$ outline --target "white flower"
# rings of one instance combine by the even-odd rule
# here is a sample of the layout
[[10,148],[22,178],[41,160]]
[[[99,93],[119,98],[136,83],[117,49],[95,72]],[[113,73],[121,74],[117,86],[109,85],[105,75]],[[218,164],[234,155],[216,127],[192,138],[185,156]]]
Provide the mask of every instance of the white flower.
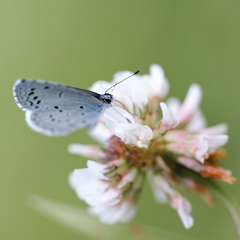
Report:
[[69,178],[69,182],[71,186],[76,192],[79,198],[86,201],[89,205],[99,205],[105,203],[111,204],[111,203],[116,201],[117,197],[121,194],[116,190],[118,189],[113,189],[109,190],[109,179],[103,175],[104,169],[108,166],[92,161],[88,161],[88,168],[75,170],[72,173]]
[[[88,168],[76,170],[69,176],[69,182],[79,198],[85,201],[89,206],[89,212],[97,217],[104,223],[111,224],[130,221],[136,213],[136,203],[146,175],[150,181],[156,201],[169,204],[178,214],[185,228],[191,228],[194,222],[191,213],[192,207],[188,200],[178,192],[179,186],[200,194],[208,203],[213,203],[213,196],[208,187],[208,178],[220,180],[232,184],[236,179],[231,176],[231,172],[220,166],[218,159],[224,158],[224,151],[219,148],[225,145],[228,140],[226,124],[220,124],[206,129],[206,120],[199,106],[202,96],[201,88],[196,84],[191,85],[185,99],[182,104],[177,98],[164,99],[169,91],[169,85],[160,66],[153,64],[150,68],[150,74],[141,76],[136,75],[122,82],[110,90],[116,101],[112,102],[112,107],[105,110],[104,114],[98,119],[95,127],[90,131],[90,135],[102,143],[103,147],[86,146],[77,144],[68,146],[70,152],[101,161],[101,164],[88,160]],[[113,83],[101,81],[94,84],[91,90],[102,94],[114,84],[131,75],[131,72],[120,72],[114,75]],[[200,178],[206,178],[203,182]]]
[[87,164],[88,168],[75,170],[69,175],[69,185],[75,190],[78,197],[86,202],[90,206],[89,211],[92,214],[98,216],[101,221],[108,224],[113,224],[117,222],[125,222],[130,220],[136,212],[134,203],[135,201],[134,192],[138,190],[139,185],[138,178],[138,172],[134,169],[129,169],[124,160],[119,160],[104,164],[88,160]]

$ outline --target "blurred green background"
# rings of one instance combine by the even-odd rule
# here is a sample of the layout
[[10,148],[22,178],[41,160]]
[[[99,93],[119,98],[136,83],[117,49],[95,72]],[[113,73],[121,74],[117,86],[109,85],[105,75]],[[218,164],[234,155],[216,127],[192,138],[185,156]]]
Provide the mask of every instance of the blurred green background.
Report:
[[[94,143],[85,129],[76,132],[66,137],[52,138],[31,131],[25,122],[23,112],[16,106],[12,94],[12,87],[16,79],[21,78],[44,79],[88,89],[96,80],[112,81],[112,76],[116,71],[142,69],[142,74],[147,74],[151,63],[161,64],[171,85],[170,95],[183,99],[190,84],[194,82],[201,84],[204,95],[202,109],[210,125],[226,122],[230,127],[230,140],[226,147],[229,153],[223,165],[232,170],[235,177],[240,178],[240,136],[239,132],[240,114],[239,96],[240,82],[240,2],[219,0],[211,1],[174,0],[116,1],[44,0],[40,1],[22,0],[0,1],[0,69],[1,138],[0,177],[1,201],[0,222],[1,228],[0,239],[59,239],[87,239],[84,235],[80,236],[37,213],[23,203],[22,198],[27,193],[33,193],[55,200],[81,206],[86,205],[77,199],[76,195],[68,185],[67,176],[73,169],[86,166],[86,159],[67,153],[67,146],[71,143]],[[212,208],[208,207],[199,197],[192,194],[186,194],[193,206],[194,226],[191,230],[185,230],[177,215],[169,206],[159,205],[154,202],[149,186],[146,184],[138,205],[138,211],[135,221],[182,234],[198,239],[237,239],[236,231],[230,215],[222,203],[218,199],[216,206]],[[221,184],[239,201],[240,199],[239,182],[232,186]]]

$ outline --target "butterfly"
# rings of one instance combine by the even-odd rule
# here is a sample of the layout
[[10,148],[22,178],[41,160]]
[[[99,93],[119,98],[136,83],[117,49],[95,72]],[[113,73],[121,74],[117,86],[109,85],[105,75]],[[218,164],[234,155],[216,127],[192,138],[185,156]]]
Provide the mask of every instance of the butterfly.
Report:
[[113,95],[106,92],[128,78],[138,73],[140,69],[132,75],[115,84],[103,94],[100,94],[92,91],[51,82],[41,80],[23,79],[17,80],[13,87],[13,94],[16,102],[19,107],[26,112],[26,123],[34,130],[49,136],[55,136],[66,135],[80,128],[85,127],[90,128],[94,126],[99,116],[108,108],[112,107],[112,103],[114,99]]
[[14,85],[13,90],[14,97],[17,104],[22,110],[26,111],[26,122],[35,131],[51,136],[66,135],[82,127],[90,127],[94,125],[98,117],[108,108],[112,106],[113,97],[110,93],[100,94],[87,90],[68,86],[56,83],[39,80],[23,79],[18,79]]

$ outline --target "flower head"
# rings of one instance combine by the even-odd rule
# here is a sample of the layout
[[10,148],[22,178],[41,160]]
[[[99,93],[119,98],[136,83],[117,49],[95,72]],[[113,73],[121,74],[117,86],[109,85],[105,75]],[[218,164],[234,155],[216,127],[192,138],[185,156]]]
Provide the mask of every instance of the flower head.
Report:
[[[88,161],[88,168],[76,170],[71,174],[69,180],[72,187],[76,192],[79,198],[89,203],[89,212],[98,217],[102,222],[110,224],[129,221],[134,215],[136,211],[136,203],[142,188],[145,177],[149,178],[156,201],[169,204],[178,214],[185,228],[190,228],[193,224],[191,213],[192,207],[190,203],[177,189],[186,188],[198,193],[209,203],[213,203],[213,196],[208,187],[208,179],[215,179],[230,183],[236,180],[231,176],[231,172],[221,167],[218,160],[224,157],[224,152],[220,148],[229,140],[226,134],[227,126],[223,124],[207,128],[205,119],[199,107],[202,96],[201,87],[196,84],[191,85],[185,99],[182,104],[177,98],[170,98],[164,101],[169,89],[169,85],[160,66],[152,64],[149,75],[135,76],[120,84],[115,86],[113,94],[116,101],[113,107],[107,109],[102,117],[98,121],[94,129],[90,130],[90,135],[104,144],[104,147],[99,147],[73,144],[69,148],[70,152],[79,154],[101,162]],[[113,83],[101,81],[94,84],[91,90],[101,93],[117,82],[133,73],[127,72],[120,72],[114,75]]]

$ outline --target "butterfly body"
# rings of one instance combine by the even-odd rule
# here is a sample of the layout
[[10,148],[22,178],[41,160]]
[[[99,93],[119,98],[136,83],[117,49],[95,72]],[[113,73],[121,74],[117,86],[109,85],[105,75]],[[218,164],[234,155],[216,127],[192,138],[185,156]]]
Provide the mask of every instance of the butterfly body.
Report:
[[101,94],[87,90],[51,82],[40,80],[20,79],[14,84],[13,91],[14,96],[17,104],[22,110],[26,111],[26,120],[29,126],[34,130],[50,136],[66,135],[80,128],[94,125],[97,119],[107,108],[112,106],[113,96],[107,93]]

